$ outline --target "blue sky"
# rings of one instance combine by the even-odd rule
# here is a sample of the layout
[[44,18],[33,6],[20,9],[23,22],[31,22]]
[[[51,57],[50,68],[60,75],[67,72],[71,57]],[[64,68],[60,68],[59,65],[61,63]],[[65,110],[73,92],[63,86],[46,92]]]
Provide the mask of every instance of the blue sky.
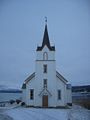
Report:
[[56,50],[56,67],[59,72],[73,85],[85,85],[90,84],[90,30],[90,1],[88,0],[37,0],[39,1],[33,0],[0,0],[0,85],[5,85],[20,88],[23,82],[29,75],[35,71],[35,60],[36,54],[35,52],[37,45],[41,45],[44,31],[45,23],[45,16],[47,16],[48,22],[47,21],[48,27],[49,36],[51,44],[55,44]]

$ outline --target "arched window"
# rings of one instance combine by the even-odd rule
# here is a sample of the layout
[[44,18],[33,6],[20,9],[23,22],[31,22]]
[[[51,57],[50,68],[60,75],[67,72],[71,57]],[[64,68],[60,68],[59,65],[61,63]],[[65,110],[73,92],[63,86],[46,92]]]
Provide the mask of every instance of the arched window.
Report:
[[47,52],[44,52],[43,55],[43,60],[48,60],[48,56]]

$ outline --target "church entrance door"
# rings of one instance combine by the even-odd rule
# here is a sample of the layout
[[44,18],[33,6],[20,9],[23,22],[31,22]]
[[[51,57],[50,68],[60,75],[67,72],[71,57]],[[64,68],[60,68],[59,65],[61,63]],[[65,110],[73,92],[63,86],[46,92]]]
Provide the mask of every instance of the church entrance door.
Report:
[[43,95],[42,100],[42,106],[44,107],[48,107],[48,95]]

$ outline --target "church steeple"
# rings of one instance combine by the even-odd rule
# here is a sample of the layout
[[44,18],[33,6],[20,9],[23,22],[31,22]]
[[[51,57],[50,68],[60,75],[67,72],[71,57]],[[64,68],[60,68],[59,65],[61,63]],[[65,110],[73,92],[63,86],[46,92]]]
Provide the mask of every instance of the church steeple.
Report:
[[49,36],[48,35],[47,24],[45,26],[44,36],[43,37],[42,47],[43,47],[46,45],[49,49],[50,45]]
[[42,44],[42,46],[38,46],[37,49],[37,51],[41,51],[44,47],[46,45],[50,51],[55,51],[55,46],[51,46],[50,44],[48,32],[47,25],[47,17],[45,20],[45,27],[43,39]]

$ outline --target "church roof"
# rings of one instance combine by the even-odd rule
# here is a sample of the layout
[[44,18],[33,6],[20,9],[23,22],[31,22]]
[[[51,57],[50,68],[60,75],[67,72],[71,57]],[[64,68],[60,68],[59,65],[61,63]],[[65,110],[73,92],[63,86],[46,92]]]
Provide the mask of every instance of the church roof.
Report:
[[25,81],[25,83],[28,83],[34,76],[35,78],[35,72],[31,74]]
[[56,71],[56,75],[60,80],[66,84],[68,82],[60,73]]
[[31,74],[24,82],[22,86],[22,89],[26,89],[26,85],[31,79],[35,77],[35,72]]
[[26,83],[23,83],[22,88],[22,89],[26,89]]
[[44,47],[46,45],[50,51],[55,51],[55,46],[51,46],[50,43],[48,32],[47,27],[47,23],[45,26],[44,36],[43,37],[42,46],[38,46],[37,49],[37,51],[41,51]]
[[[31,80],[33,80],[31,79],[35,77],[35,72],[31,74],[24,82],[22,86],[22,89],[26,89],[26,84]],[[68,82],[60,73],[56,71],[56,77],[58,77],[62,82],[66,84]]]

